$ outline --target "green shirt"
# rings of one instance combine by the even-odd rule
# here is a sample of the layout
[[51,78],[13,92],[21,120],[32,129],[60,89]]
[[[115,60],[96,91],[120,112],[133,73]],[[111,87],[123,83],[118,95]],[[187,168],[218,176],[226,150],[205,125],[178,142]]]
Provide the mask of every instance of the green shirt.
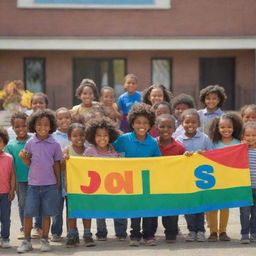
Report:
[[26,143],[29,138],[26,140],[22,142],[18,141],[17,138],[12,140],[10,140],[5,149],[5,151],[13,156],[15,169],[16,173],[16,178],[17,182],[27,182],[28,180],[28,178],[29,166],[25,165],[19,156],[18,156],[21,150],[24,149]]

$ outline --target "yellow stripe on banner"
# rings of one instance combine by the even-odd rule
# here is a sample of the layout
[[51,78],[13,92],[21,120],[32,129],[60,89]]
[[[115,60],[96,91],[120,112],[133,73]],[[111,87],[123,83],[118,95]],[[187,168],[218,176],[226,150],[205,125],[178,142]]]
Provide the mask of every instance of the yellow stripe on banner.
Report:
[[[249,169],[238,169],[222,165],[211,160],[199,154],[196,154],[191,157],[181,156],[146,158],[99,158],[71,157],[67,162],[68,193],[83,194],[116,194],[120,195],[135,194],[143,194],[142,171],[149,171],[150,187],[150,194],[157,194],[184,193],[191,193],[201,191],[205,189],[221,189],[244,186],[250,186]],[[199,176],[194,173],[197,168],[196,173],[200,174]],[[96,188],[92,186],[96,184]],[[88,175],[90,172],[90,178]]]

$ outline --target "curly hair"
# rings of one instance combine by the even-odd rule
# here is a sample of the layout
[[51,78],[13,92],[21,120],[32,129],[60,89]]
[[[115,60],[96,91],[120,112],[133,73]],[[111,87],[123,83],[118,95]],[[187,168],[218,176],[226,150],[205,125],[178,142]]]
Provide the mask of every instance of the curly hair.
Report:
[[221,140],[222,137],[219,131],[219,124],[221,120],[230,120],[233,126],[233,130],[232,137],[236,139],[241,140],[243,125],[241,118],[235,113],[234,112],[230,112],[221,116],[213,118],[213,119],[210,123],[208,132],[209,138],[213,141],[211,142],[216,143]]
[[57,129],[57,125],[56,120],[54,114],[51,110],[47,109],[43,110],[39,110],[35,112],[29,117],[28,124],[28,128],[30,132],[34,133],[36,132],[35,128],[37,120],[41,119],[45,117],[49,119],[50,125],[50,129],[49,134],[52,134]]
[[92,119],[86,123],[85,135],[88,142],[96,146],[95,137],[97,129],[104,129],[108,132],[109,136],[109,143],[113,143],[119,136],[121,133],[121,131],[117,128],[115,123],[109,118],[108,117],[104,117],[100,119]]
[[34,98],[39,97],[43,98],[46,105],[47,107],[49,102],[49,101],[48,97],[45,93],[40,92],[33,94],[33,96],[31,98],[31,105],[32,103]]
[[145,89],[142,93],[142,102],[148,104],[148,105],[152,105],[152,104],[149,99],[150,94],[153,89],[158,89],[162,90],[163,94],[164,98],[163,96],[163,101],[169,102],[170,104],[170,101],[171,103],[172,93],[167,90],[164,85],[160,84],[156,84],[158,85],[152,85]]
[[67,132],[68,138],[70,138],[73,130],[76,129],[81,129],[84,134],[85,134],[85,126],[83,124],[79,123],[72,123],[69,127]]
[[198,125],[200,126],[200,117],[196,109],[190,108],[191,109],[186,109],[181,115],[181,123],[183,123],[183,122],[186,117],[186,116],[191,115],[193,115],[197,117],[198,121]]
[[75,96],[80,99],[80,97],[82,93],[84,88],[87,87],[91,88],[93,92],[95,100],[98,100],[98,90],[96,85],[94,81],[90,79],[83,79],[78,88],[76,89]]
[[227,98],[224,88],[218,85],[209,85],[201,90],[200,93],[199,97],[200,101],[204,106],[205,104],[205,97],[212,93],[218,94],[217,95],[219,99],[219,102],[217,106],[218,108],[221,107]]
[[244,116],[246,111],[249,110],[256,113],[256,104],[248,104],[250,105],[246,105],[241,108],[240,112],[242,117]]
[[133,105],[133,106],[128,113],[127,119],[132,130],[133,130],[132,126],[133,126],[135,119],[139,116],[143,116],[148,119],[151,128],[154,124],[155,120],[155,114],[150,105],[149,105],[145,103],[137,103]]
[[7,145],[9,140],[8,132],[7,131],[4,127],[0,127],[0,139],[1,137],[4,144],[5,145]]
[[160,105],[164,105],[167,106],[170,112],[171,115],[172,111],[172,107],[170,103],[165,101],[160,102],[156,103],[153,107],[152,105],[152,108],[155,112]]
[[27,121],[28,115],[26,113],[19,111],[17,112],[13,114],[12,113],[11,120],[11,124],[13,127],[14,123],[14,120],[17,119],[24,119],[22,120]]
[[172,106],[174,110],[179,104],[184,104],[188,106],[188,108],[195,108],[195,103],[194,98],[190,95],[182,93],[174,97],[172,101]]

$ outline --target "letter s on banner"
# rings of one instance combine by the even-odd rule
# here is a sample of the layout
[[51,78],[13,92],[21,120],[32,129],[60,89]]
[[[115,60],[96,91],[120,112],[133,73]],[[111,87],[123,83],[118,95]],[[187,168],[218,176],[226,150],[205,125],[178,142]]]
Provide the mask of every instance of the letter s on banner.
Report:
[[197,167],[194,172],[195,177],[196,177],[202,180],[196,180],[196,186],[201,189],[207,189],[211,188],[215,185],[216,181],[214,176],[213,176],[208,173],[214,173],[214,170],[212,166],[208,165],[201,165]]

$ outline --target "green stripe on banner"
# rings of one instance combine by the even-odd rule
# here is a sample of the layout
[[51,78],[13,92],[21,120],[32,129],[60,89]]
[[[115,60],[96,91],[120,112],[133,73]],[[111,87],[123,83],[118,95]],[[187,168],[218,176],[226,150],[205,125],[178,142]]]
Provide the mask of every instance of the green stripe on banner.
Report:
[[154,194],[132,195],[96,195],[74,194],[68,194],[68,205],[70,211],[76,210],[81,211],[122,211],[143,210],[187,208],[197,207],[201,205],[217,204],[229,202],[249,200],[251,196],[252,187],[237,187],[233,188],[216,190],[206,190],[194,193],[186,194]]

